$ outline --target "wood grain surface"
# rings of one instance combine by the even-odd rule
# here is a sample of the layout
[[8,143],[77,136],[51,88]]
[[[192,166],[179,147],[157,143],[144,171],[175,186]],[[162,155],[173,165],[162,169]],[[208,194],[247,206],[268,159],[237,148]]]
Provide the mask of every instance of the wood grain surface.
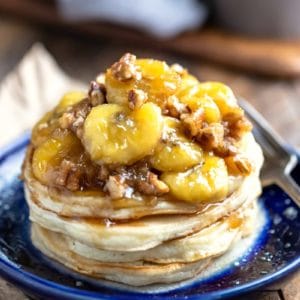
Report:
[[[0,14],[0,81],[14,67],[34,42],[41,41],[54,56],[65,71],[75,78],[87,81],[94,77],[99,71],[107,67],[117,58],[126,51],[130,51],[140,56],[164,59],[171,63],[176,62],[188,67],[190,71],[203,80],[217,80],[225,82],[233,88],[234,92],[250,101],[266,118],[281,135],[287,141],[296,147],[300,148],[300,79],[277,79],[253,75],[223,68],[217,65],[213,65],[196,58],[193,59],[147,48],[140,48],[105,38],[100,39],[86,38],[79,41],[78,38],[60,31],[51,30],[46,31],[42,28],[31,27]],[[269,286],[238,299],[250,300],[254,299],[259,300],[265,299],[274,300],[295,300],[300,299],[300,270],[286,278]],[[28,298],[10,284],[0,278],[0,300],[24,300]]]

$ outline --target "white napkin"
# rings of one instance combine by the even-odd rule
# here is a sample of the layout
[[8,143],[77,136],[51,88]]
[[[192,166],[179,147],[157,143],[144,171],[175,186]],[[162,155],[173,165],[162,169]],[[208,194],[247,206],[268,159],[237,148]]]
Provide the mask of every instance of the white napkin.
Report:
[[35,44],[31,49],[24,57],[17,67],[6,77],[0,85],[0,147],[12,140],[26,130],[30,129],[34,124],[46,111],[55,106],[62,95],[69,90],[86,90],[87,87],[80,82],[68,77],[59,67],[53,58],[41,44]]

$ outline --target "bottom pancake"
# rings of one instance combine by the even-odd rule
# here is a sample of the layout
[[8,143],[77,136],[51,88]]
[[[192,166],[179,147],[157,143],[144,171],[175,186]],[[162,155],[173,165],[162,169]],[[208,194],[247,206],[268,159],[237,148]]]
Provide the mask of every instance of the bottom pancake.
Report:
[[194,276],[200,273],[210,263],[210,259],[201,260],[194,263],[175,263],[162,265],[153,263],[135,262],[126,264],[118,263],[107,263],[85,258],[75,253],[68,249],[67,244],[63,243],[62,239],[62,235],[44,229],[36,224],[32,224],[32,240],[34,245],[47,256],[56,260],[66,266],[82,274],[90,276],[94,278],[99,278],[123,283],[134,286],[142,286],[154,283],[169,283],[181,281]]

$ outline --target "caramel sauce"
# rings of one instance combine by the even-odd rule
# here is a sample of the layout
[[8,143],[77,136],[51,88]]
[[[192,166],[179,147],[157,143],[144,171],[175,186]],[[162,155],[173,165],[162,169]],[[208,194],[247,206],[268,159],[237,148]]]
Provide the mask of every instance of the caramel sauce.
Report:
[[72,193],[76,196],[87,197],[96,197],[94,198],[100,197],[104,197],[108,195],[102,190],[100,189],[88,189],[86,190],[76,191]]
[[238,228],[242,225],[243,221],[243,219],[235,214],[234,213],[230,215],[228,219],[229,223],[229,225],[230,229],[234,229]]

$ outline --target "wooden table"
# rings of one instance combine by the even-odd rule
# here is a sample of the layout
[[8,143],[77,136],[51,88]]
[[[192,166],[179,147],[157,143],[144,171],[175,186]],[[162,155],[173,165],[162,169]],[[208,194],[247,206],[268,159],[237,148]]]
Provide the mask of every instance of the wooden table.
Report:
[[[64,70],[72,76],[88,82],[96,74],[108,66],[117,58],[126,51],[132,52],[139,56],[164,59],[171,63],[178,62],[187,67],[201,80],[215,80],[224,82],[232,87],[236,94],[245,98],[253,104],[266,118],[287,142],[300,149],[300,78],[291,80],[269,78],[246,74],[235,70],[231,70],[190,58],[175,55],[175,54],[159,52],[151,49],[139,48],[124,44],[120,41],[113,41],[105,39],[92,40],[88,39],[79,40],[77,36],[69,36],[64,33],[32,27],[0,15],[0,81],[14,67],[34,42],[41,41],[55,57]],[[275,300],[295,300],[300,299],[300,270],[277,283],[243,297],[246,300],[255,299],[260,300],[264,299]],[[0,299],[21,300],[28,299],[23,294],[5,281],[0,279]]]

